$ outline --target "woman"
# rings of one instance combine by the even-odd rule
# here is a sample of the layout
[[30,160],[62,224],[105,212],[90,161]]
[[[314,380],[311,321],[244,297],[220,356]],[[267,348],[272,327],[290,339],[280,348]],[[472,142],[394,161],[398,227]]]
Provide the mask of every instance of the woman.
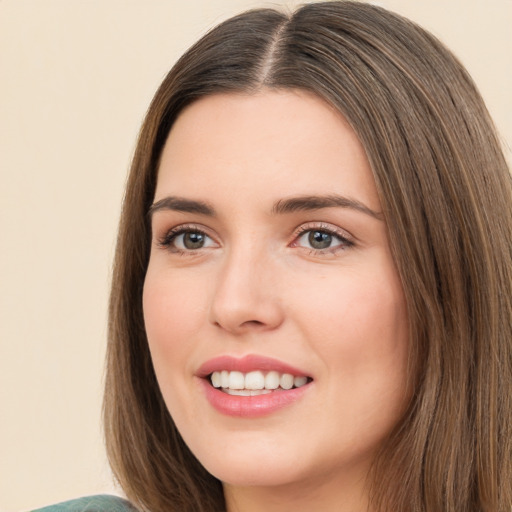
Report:
[[491,121],[473,82],[460,64],[436,39],[410,22],[375,6],[351,2],[328,2],[304,6],[289,16],[271,10],[257,10],[232,18],[207,34],[180,59],[156,93],[141,131],[129,178],[120,227],[110,307],[110,333],[104,414],[108,452],[113,470],[129,498],[141,511],[357,510],[384,511],[509,511],[511,489],[512,192],[511,179]]

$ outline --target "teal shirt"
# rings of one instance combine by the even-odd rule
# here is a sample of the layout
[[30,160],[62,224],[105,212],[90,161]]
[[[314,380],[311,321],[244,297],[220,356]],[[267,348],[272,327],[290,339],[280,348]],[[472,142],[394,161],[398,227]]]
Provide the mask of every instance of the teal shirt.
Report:
[[33,512],[137,512],[137,509],[126,500],[116,496],[102,495],[85,497],[49,506],[32,511]]

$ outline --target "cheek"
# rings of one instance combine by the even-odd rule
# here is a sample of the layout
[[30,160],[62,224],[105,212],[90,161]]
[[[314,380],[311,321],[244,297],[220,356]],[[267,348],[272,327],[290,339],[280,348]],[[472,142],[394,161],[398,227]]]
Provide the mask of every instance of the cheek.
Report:
[[[404,327],[406,323],[406,313],[405,302],[399,280],[394,271],[387,271],[380,266],[374,273],[366,269],[359,271],[333,272],[319,276],[308,277],[300,279],[289,298],[290,309],[297,311],[299,316],[306,320],[305,325],[310,325],[312,330],[317,333],[313,338],[329,340],[337,346],[348,347],[353,342],[358,353],[369,344],[373,350],[386,347],[385,341],[400,340],[404,338]],[[377,339],[382,339],[382,344],[372,343]]]
[[362,397],[371,402],[382,398],[383,394],[393,395],[404,390],[408,352],[408,328],[405,301],[398,277],[391,266],[378,265],[372,273],[372,266],[367,266],[364,272],[348,272],[324,276],[314,284],[303,282],[299,284],[300,289],[305,291],[294,294],[295,308],[307,338],[322,360],[323,367],[333,376],[333,380],[354,391],[354,396]]
[[171,272],[162,272],[152,271],[150,266],[146,276],[143,293],[143,309],[146,329],[150,343],[154,342],[161,343],[167,339],[169,343],[182,332],[193,331],[198,325],[198,318],[205,314],[205,306],[201,299],[204,295],[204,290],[199,289],[197,285],[192,281],[181,278],[179,274],[175,275]]
[[143,306],[145,327],[149,346],[157,378],[162,389],[166,389],[170,382],[178,375],[189,370],[191,345],[187,340],[194,339],[206,311],[205,304],[201,300],[202,292],[189,282],[184,282],[175,276],[154,272],[149,267],[144,286],[143,295]]
[[188,280],[184,280],[170,272],[157,272],[149,267],[147,273],[143,293],[143,306],[145,327],[154,370],[164,401],[176,424],[188,424],[191,418],[201,418],[200,414],[195,411],[194,404],[183,402],[182,397],[189,395],[191,389],[187,386],[193,372],[192,364],[194,345],[190,340],[196,339],[198,330],[205,313],[204,301],[201,303],[202,292]]

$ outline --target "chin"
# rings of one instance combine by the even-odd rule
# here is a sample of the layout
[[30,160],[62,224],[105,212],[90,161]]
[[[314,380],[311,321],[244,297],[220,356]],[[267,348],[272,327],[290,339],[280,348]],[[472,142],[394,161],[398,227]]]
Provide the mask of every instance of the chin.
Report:
[[275,464],[261,460],[254,464],[234,464],[213,463],[205,467],[209,472],[223,483],[236,487],[278,487],[292,484],[303,479],[301,471],[294,468],[292,464]]
[[277,486],[289,484],[304,477],[301,465],[303,459],[297,455],[301,451],[297,447],[289,449],[282,445],[280,450],[276,446],[277,442],[271,443],[268,436],[264,436],[263,442],[258,443],[256,438],[241,440],[239,436],[232,436],[238,439],[233,441],[230,446],[223,446],[220,442],[212,451],[212,446],[204,447],[194,451],[195,455],[208,472],[224,483],[234,486]]

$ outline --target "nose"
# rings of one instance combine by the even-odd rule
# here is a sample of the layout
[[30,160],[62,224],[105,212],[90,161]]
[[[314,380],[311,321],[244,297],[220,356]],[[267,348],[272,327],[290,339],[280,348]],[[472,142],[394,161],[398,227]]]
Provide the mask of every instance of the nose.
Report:
[[239,251],[226,258],[218,274],[214,289],[210,310],[212,323],[224,330],[233,334],[242,334],[255,331],[267,331],[275,329],[283,322],[284,317],[277,286],[278,276],[277,270],[272,264],[270,260],[260,253],[258,255],[250,251]]

